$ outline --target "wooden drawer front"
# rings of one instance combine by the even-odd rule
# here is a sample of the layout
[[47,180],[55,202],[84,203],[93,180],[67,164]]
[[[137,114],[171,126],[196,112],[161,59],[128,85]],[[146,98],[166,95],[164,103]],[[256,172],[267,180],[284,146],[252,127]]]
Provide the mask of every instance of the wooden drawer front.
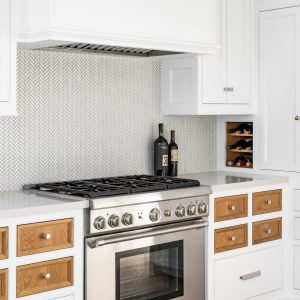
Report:
[[18,225],[18,240],[17,255],[21,256],[44,252],[56,250],[73,247],[73,219],[65,219],[61,220],[30,224],[22,225]]
[[282,237],[282,218],[278,218],[276,219],[272,219],[253,223],[252,228],[253,226],[253,245],[262,243],[274,240],[281,239]]
[[73,257],[66,258],[60,259],[44,262],[17,267],[17,298],[21,297],[35,294],[48,291],[66,287],[73,285]]
[[251,299],[259,295],[267,293],[282,288],[282,267],[282,247],[274,247],[250,253],[219,260],[215,262],[215,300],[232,300]]
[[248,245],[248,228],[246,223],[242,225],[218,229],[215,230],[215,253],[217,253],[235,249],[245,247]]
[[223,221],[237,218],[246,217],[248,216],[248,196],[246,195],[239,195],[235,196],[225,197],[215,199],[215,222]]
[[8,257],[8,228],[6,227],[2,228],[0,228],[0,260],[7,259]]
[[8,298],[8,270],[6,269],[2,270],[0,270],[0,300],[7,300]]
[[255,193],[253,195],[252,207],[253,211],[253,215],[256,215],[268,213],[282,210],[282,190],[273,190],[275,191],[270,191]]

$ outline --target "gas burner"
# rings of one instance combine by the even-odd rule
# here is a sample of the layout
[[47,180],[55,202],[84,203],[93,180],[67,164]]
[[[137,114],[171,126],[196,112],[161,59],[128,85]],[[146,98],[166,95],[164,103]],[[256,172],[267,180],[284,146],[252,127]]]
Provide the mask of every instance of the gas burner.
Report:
[[107,196],[141,193],[144,192],[162,191],[164,190],[200,186],[199,181],[170,177],[163,177],[147,175],[136,175],[130,176],[113,177],[93,179],[69,181],[48,183],[38,184],[30,186],[29,189],[38,190],[45,192],[69,195],[91,198],[97,198]]

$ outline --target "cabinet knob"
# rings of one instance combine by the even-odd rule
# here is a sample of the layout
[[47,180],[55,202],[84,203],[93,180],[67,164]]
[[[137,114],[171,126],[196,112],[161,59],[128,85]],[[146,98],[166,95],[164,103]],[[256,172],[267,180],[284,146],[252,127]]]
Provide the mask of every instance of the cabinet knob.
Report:
[[272,200],[270,199],[269,199],[265,201],[266,204],[270,206],[272,204]]
[[236,210],[236,206],[234,205],[229,205],[228,209],[229,207],[229,210],[234,211]]
[[49,273],[45,273],[47,274],[43,274],[42,277],[44,280],[50,280],[51,276],[51,274]]
[[266,231],[266,233],[270,235],[272,232],[271,228],[267,228]]
[[52,237],[50,233],[46,234],[43,234],[42,237],[44,240],[50,240]]
[[230,92],[233,92],[234,90],[233,86],[232,88],[231,86],[229,89]]
[[236,237],[234,236],[229,236],[229,240],[233,242],[236,241]]
[[295,119],[296,121],[300,120],[300,117],[299,116],[295,116]]

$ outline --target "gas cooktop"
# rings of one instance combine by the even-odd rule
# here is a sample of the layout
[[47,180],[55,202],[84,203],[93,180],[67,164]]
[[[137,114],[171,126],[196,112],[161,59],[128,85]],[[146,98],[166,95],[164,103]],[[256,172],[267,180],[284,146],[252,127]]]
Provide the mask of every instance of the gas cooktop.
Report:
[[173,177],[163,177],[147,175],[134,175],[132,176],[127,176],[80,180],[57,182],[45,183],[32,185],[25,187],[25,189],[36,190],[52,193],[76,196],[88,198],[96,198],[108,196],[127,194],[132,194],[146,192],[168,190],[180,188],[195,187],[200,186],[200,182],[196,180],[192,180]]

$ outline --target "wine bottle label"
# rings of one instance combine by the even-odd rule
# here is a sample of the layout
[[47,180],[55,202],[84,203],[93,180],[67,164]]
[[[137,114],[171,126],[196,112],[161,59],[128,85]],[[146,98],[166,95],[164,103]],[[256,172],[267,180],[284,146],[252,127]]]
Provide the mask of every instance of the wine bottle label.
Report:
[[168,166],[168,155],[162,155],[162,166],[164,167]]
[[174,149],[172,149],[171,152],[171,162],[178,162],[178,150]]

